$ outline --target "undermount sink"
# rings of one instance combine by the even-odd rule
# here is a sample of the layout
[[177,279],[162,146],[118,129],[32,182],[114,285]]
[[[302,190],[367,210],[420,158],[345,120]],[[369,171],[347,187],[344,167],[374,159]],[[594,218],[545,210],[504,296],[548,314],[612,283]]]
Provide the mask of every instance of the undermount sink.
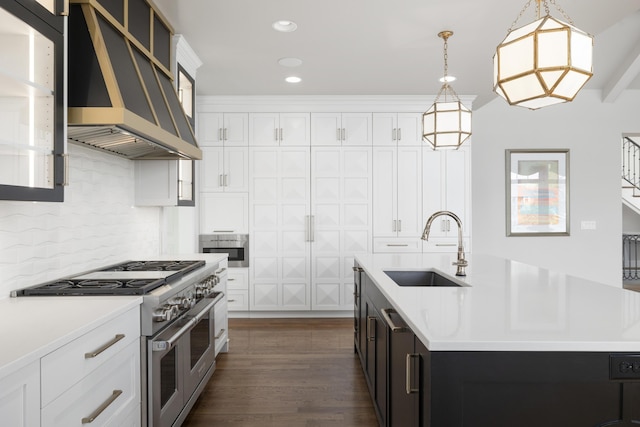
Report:
[[444,276],[433,270],[389,270],[383,272],[388,276],[399,286],[414,286],[437,287],[460,287],[465,285],[460,284],[455,281]]

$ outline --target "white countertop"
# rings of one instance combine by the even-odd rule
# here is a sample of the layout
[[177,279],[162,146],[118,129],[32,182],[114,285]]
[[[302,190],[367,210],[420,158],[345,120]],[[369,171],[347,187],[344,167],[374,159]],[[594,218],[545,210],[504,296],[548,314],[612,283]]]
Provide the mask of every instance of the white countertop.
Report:
[[[468,254],[467,277],[455,277],[455,254],[357,254],[356,259],[421,341],[432,351],[579,351],[640,352],[640,293],[597,283],[517,262],[484,255]],[[469,287],[399,287],[382,271],[396,269],[429,269],[429,267],[464,283]]]
[[143,303],[141,296],[72,296],[68,297],[56,296],[53,297],[34,297],[4,298],[0,300],[0,378],[23,367],[107,321]]

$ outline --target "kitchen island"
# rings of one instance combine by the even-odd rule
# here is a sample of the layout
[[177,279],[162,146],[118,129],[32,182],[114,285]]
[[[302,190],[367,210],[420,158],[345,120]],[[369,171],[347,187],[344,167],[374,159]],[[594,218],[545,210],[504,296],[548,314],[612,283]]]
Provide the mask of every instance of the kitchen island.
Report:
[[[640,294],[509,260],[475,254],[468,257],[467,277],[455,277],[455,254],[370,254],[356,256],[356,344],[376,407],[381,425],[464,426],[577,426],[631,425],[640,421]],[[434,269],[460,285],[443,287],[399,286],[384,272],[392,270],[420,270]]]

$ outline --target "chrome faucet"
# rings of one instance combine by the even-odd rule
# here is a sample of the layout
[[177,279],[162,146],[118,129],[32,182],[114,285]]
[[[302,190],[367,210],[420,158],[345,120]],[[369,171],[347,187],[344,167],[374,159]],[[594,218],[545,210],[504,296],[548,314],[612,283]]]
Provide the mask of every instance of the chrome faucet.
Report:
[[444,215],[449,216],[455,220],[458,227],[458,240],[457,261],[452,264],[457,266],[456,276],[466,276],[465,268],[469,263],[465,260],[465,256],[462,239],[462,223],[458,216],[449,211],[437,211],[428,218],[421,239],[424,240],[428,240],[431,225],[435,218]]

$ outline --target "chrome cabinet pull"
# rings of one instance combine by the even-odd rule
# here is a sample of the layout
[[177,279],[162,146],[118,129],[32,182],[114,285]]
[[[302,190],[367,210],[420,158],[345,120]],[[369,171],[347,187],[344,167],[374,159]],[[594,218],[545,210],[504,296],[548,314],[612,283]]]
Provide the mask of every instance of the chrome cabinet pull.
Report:
[[392,133],[392,140],[395,141],[396,139],[396,128],[393,128]]
[[63,158],[63,164],[64,170],[62,186],[68,186],[70,182],[69,179],[69,154],[67,153],[62,153],[61,155]]
[[310,241],[313,242],[315,241],[315,217],[314,215],[310,215]]
[[377,319],[373,316],[367,316],[367,329],[366,333],[367,337],[367,341],[371,341],[369,342],[375,341],[375,336],[372,337],[371,335],[371,331],[372,329],[375,330],[375,327],[373,329],[371,326],[371,322],[373,319],[375,325],[375,320]]
[[228,301],[229,303],[237,301],[234,299],[229,299]]
[[88,417],[82,418],[82,424],[86,424],[91,423],[99,416],[100,416],[102,412],[114,402],[123,392],[122,390],[113,390],[112,395],[103,403]]
[[406,247],[410,245],[407,244],[386,244],[387,247]]
[[405,389],[407,394],[419,393],[419,388],[412,388],[411,380],[412,378],[412,362],[411,364],[412,359],[417,358],[420,354],[406,354],[406,376]]
[[215,335],[215,340],[217,340],[221,338],[226,331],[226,329],[221,329],[220,333],[216,336]]
[[407,328],[406,327],[396,326],[390,316],[391,313],[397,313],[396,310],[392,309],[383,309],[381,310],[383,317],[393,333],[406,332]]
[[401,139],[401,128],[397,128],[397,140],[400,141]]
[[434,246],[449,247],[454,247],[458,245],[453,243],[448,244],[442,243],[438,243]]
[[224,177],[223,180],[223,184],[224,186],[228,186],[228,178],[227,180],[228,175],[226,174],[224,174],[223,177]]
[[279,138],[282,143],[283,140],[283,130],[281,127],[279,130]]
[[341,135],[340,128],[336,128],[336,140],[339,141],[341,140]]
[[85,359],[95,358],[96,357],[118,342],[124,338],[125,338],[125,334],[117,334],[112,340],[105,344],[101,347],[94,351],[89,353],[85,353]]
[[401,232],[402,231],[401,220],[398,220],[398,232]]
[[309,215],[305,215],[305,240],[306,242],[310,242],[310,217]]
[[276,128],[274,128],[274,140],[277,141],[278,141],[278,129]]
[[345,141],[346,139],[346,133],[345,128],[342,128],[342,140]]
[[393,220],[392,229],[393,232],[396,232],[397,231],[396,226],[396,220]]
[[220,141],[224,141],[223,130],[223,128],[219,128],[219,133],[218,137]]
[[228,137],[227,139],[227,129],[225,126],[223,133],[223,137],[224,141],[227,141]]

